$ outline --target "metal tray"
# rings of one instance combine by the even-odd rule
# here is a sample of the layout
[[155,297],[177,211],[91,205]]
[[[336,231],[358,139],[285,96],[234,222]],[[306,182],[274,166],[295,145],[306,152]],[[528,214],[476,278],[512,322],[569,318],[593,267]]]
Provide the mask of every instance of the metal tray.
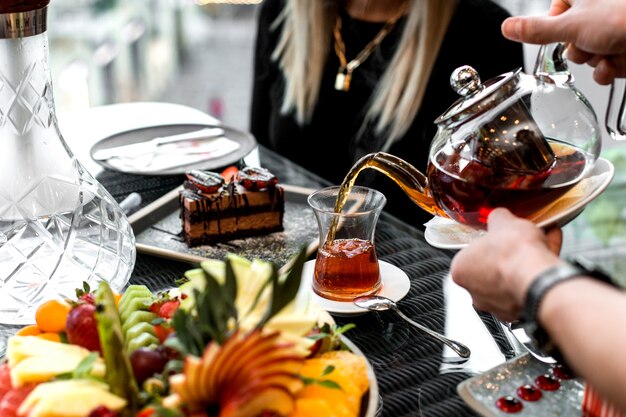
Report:
[[484,417],[509,417],[513,415],[521,417],[543,417],[576,416],[582,415],[582,405],[585,383],[580,379],[561,380],[561,387],[555,391],[542,391],[543,397],[535,402],[522,401],[523,409],[519,412],[514,414],[503,412],[495,406],[498,398],[508,395],[516,396],[516,391],[519,386],[526,384],[534,384],[534,379],[538,376],[550,372],[552,365],[547,364],[539,361],[529,354],[525,354],[500,365],[482,374],[470,378],[459,384],[458,391],[460,395],[470,407]]
[[141,253],[192,263],[197,263],[207,259],[224,259],[227,254],[232,253],[251,259],[260,259],[272,262],[283,268],[287,268],[290,260],[305,245],[309,255],[315,252],[319,243],[318,227],[312,210],[306,200],[313,189],[289,185],[281,184],[285,191],[285,212],[283,221],[284,231],[260,236],[237,239],[226,242],[194,247],[189,247],[182,238],[182,225],[180,217],[179,194],[182,186],[173,190],[129,217],[130,222],[135,234],[137,251]]

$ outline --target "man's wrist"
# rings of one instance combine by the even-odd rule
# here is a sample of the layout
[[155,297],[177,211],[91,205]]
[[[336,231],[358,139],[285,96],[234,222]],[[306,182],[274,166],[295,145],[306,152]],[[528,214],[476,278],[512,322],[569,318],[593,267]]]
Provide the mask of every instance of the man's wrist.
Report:
[[536,279],[545,271],[551,268],[564,263],[564,261],[551,253],[526,251],[527,252],[518,252],[515,257],[505,265],[506,274],[502,273],[509,288],[513,289],[513,293],[519,305],[523,307],[530,287]]
[[520,317],[520,321],[529,337],[537,348],[546,354],[557,359],[561,358],[560,353],[541,324],[538,317],[540,308],[544,298],[548,292],[558,285],[575,278],[591,278],[612,285],[614,285],[608,275],[588,262],[580,260],[573,260],[566,263],[562,263],[548,268],[541,272],[532,282],[528,288]]

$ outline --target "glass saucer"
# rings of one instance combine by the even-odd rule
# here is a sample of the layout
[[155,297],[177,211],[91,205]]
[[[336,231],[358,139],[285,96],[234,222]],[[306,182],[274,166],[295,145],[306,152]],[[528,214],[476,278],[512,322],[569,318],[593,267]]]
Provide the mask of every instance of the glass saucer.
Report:
[[[410,281],[406,273],[399,268],[385,261],[379,261],[379,265],[382,283],[381,288],[377,295],[385,296],[397,302],[406,296],[410,288]],[[358,307],[351,302],[344,302],[331,300],[323,298],[312,292],[312,301],[328,312],[340,316],[348,316],[362,314],[368,312],[368,310]],[[308,286],[312,285],[315,260],[305,262],[303,269],[302,275]]]
[[[530,219],[542,228],[553,226],[561,227],[573,220],[587,205],[601,194],[609,185],[615,173],[615,168],[609,160],[600,157],[596,162],[593,169],[587,177],[556,201],[535,214]],[[462,249],[474,240],[481,236],[486,232],[463,225],[452,220],[441,217],[435,217],[426,224],[424,237],[430,245],[438,248],[455,250]]]

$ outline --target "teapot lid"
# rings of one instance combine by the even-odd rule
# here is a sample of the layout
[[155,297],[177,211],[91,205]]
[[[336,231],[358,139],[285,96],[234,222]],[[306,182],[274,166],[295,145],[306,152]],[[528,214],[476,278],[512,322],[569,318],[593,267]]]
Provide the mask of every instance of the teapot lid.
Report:
[[506,73],[481,83],[480,77],[477,71],[470,66],[465,65],[458,68],[451,74],[450,83],[452,87],[461,97],[439,117],[434,121],[437,124],[462,121],[467,118],[470,118],[496,106],[511,95],[511,91],[517,86],[521,69]]

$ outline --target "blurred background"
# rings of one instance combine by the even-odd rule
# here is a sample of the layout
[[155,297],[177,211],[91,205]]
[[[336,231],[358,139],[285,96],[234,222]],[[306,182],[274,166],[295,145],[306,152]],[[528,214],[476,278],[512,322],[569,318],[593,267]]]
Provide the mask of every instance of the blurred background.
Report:
[[[256,31],[256,14],[262,0],[150,0],[132,1],[110,0],[55,0],[50,10],[50,51],[57,109],[60,115],[94,106],[131,101],[164,101],[187,105],[208,113],[237,128],[247,129],[251,87],[253,50]],[[593,83],[588,68],[575,67],[577,86],[590,98],[599,115],[604,115],[608,90]],[[495,0],[513,14],[542,14],[547,10],[551,0]],[[531,70],[536,56],[536,47],[526,46],[527,70]],[[606,147],[615,147],[615,142],[606,141]]]
[[[212,115],[233,127],[247,131],[252,79],[252,65],[257,13],[261,0],[146,0],[132,1],[110,0],[53,0],[49,22],[50,54],[57,109],[60,119],[91,107],[133,101],[157,101],[182,104]],[[602,154],[616,165],[616,178],[602,197],[593,202],[581,216],[565,228],[566,239],[564,251],[570,254],[583,254],[592,258],[614,274],[626,278],[626,156],[623,143],[613,141],[605,135]],[[609,88],[595,85],[588,67],[572,65],[577,87],[591,100],[600,120],[604,119]],[[513,14],[545,14],[551,0],[495,0]],[[526,70],[532,70],[537,50],[535,46],[526,46]],[[496,59],[499,51],[493,51]]]
[[[165,101],[187,105],[214,115],[233,127],[246,129],[251,86],[253,50],[256,30],[256,16],[261,0],[150,0],[132,1],[110,0],[55,0],[52,4],[49,24],[50,52],[57,110],[61,114],[101,105],[132,101]],[[513,13],[541,13],[549,6],[549,0],[498,0],[501,4]]]

